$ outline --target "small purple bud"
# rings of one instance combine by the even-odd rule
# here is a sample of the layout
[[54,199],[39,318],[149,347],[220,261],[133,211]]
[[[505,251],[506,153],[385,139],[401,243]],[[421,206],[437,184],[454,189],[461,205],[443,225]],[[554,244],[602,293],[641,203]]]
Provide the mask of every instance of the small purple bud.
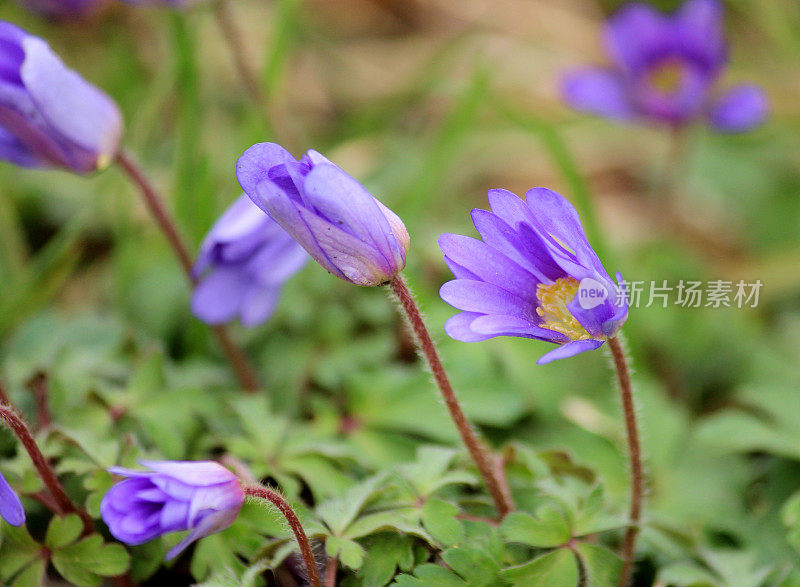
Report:
[[246,195],[242,195],[228,209],[215,224],[202,243],[194,271],[200,279],[192,298],[192,310],[198,318],[209,324],[223,324],[238,317],[244,326],[255,326],[267,320],[273,311],[285,282],[305,265],[309,258],[304,249],[267,214],[256,206]]
[[149,471],[132,470],[115,466],[108,471],[128,478],[113,486],[103,498],[100,508],[102,517],[114,537],[128,545],[138,545],[167,533],[191,530],[184,539],[167,553],[167,560],[174,558],[193,542],[201,538],[224,530],[234,522],[245,500],[245,494],[238,478],[222,465],[211,461],[140,461]]
[[274,143],[259,143],[248,149],[237,162],[237,177],[245,193],[263,210],[269,214],[321,265],[333,275],[357,285],[368,286],[380,285],[389,281],[405,267],[410,236],[400,218],[376,199],[358,182],[318,152],[311,150],[298,161],[282,147]]
[[25,521],[25,512],[22,504],[19,498],[4,477],[0,473],[0,517],[12,526],[21,526]]
[[116,155],[122,132],[122,120],[118,108],[108,96],[65,66],[44,41],[7,22],[0,21],[0,158],[25,167],[54,167],[67,169],[79,173],[87,173],[107,167]]

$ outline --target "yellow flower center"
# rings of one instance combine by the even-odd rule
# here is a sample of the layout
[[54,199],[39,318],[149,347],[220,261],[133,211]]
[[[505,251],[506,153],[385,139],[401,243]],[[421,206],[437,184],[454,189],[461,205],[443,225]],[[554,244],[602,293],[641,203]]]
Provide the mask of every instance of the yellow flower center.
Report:
[[543,321],[541,327],[555,331],[563,334],[571,340],[583,340],[592,338],[567,308],[567,304],[572,301],[579,289],[579,282],[575,279],[570,277],[558,278],[553,284],[538,284],[537,289],[537,298],[540,305],[535,309]]
[[666,94],[673,94],[679,90],[682,84],[685,74],[685,68],[679,61],[665,61],[648,74],[648,79],[650,86]]

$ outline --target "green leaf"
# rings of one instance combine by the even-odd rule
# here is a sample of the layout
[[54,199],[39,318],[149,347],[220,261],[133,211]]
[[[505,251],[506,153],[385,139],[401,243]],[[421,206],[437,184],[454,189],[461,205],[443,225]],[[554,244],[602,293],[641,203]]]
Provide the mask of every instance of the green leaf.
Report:
[[466,587],[467,583],[452,572],[442,567],[432,564],[423,564],[416,568],[414,576],[408,575],[404,575],[398,576],[394,584],[400,587],[418,587],[422,586],[451,587]]
[[364,563],[359,570],[358,575],[365,585],[381,587],[387,584],[393,577],[398,567],[404,570],[411,570],[414,564],[413,541],[410,537],[388,532],[376,535],[368,541]]
[[17,527],[2,523],[3,542],[0,548],[0,579],[8,580],[38,558],[43,557],[42,547],[31,537],[25,526]]
[[614,552],[604,547],[592,544],[582,542],[578,542],[576,548],[586,574],[587,580],[589,585],[612,585],[617,584],[623,563],[622,559]]
[[422,508],[422,522],[426,530],[437,540],[441,543],[448,546],[456,544],[463,538],[464,532],[463,528],[460,522],[457,518],[459,508],[452,504],[436,498],[431,498],[426,501]]
[[516,586],[522,587],[536,585],[551,587],[575,587],[579,580],[579,570],[577,562],[572,552],[567,549],[557,549],[522,565],[506,569],[502,572],[502,576]]
[[335,536],[329,536],[326,541],[326,551],[330,557],[338,557],[342,564],[352,569],[359,569],[363,562],[365,554],[365,549],[355,541]]
[[130,556],[121,544],[104,544],[101,536],[93,534],[77,542],[67,546],[53,553],[52,560],[53,564],[61,575],[69,581],[81,587],[89,587],[100,584],[103,576],[115,576],[124,573],[128,568],[130,561]]
[[342,536],[364,506],[378,491],[378,487],[386,475],[380,474],[369,479],[352,488],[344,495],[325,501],[316,508],[317,513],[328,526],[334,535]]
[[44,559],[40,559],[26,567],[22,572],[18,574],[10,584],[11,587],[40,587],[44,585],[47,563]]
[[77,514],[70,514],[62,518],[58,517],[53,517],[48,527],[45,538],[45,545],[52,550],[57,550],[74,542],[78,539],[83,528],[83,524],[80,518]]
[[506,540],[538,547],[556,547],[564,544],[571,539],[571,533],[567,522],[559,511],[551,505],[545,505],[538,509],[536,518],[523,512],[513,512],[505,518],[501,526],[501,531]]
[[470,547],[456,548],[447,549],[441,556],[446,564],[465,579],[470,586],[494,586],[500,584],[500,568],[498,564],[485,550]]

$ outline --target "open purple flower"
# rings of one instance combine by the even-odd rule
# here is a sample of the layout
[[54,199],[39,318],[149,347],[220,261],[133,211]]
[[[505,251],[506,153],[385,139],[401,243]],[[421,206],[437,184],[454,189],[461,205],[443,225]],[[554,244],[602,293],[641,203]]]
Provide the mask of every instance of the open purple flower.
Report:
[[254,326],[263,322],[271,315],[286,280],[303,267],[309,258],[304,249],[268,215],[256,206],[246,195],[241,195],[212,228],[202,243],[194,271],[200,279],[192,297],[192,310],[197,317],[209,324],[221,324],[238,317],[244,326]]
[[170,532],[190,530],[189,534],[166,554],[167,560],[174,558],[193,542],[201,538],[224,530],[234,522],[245,500],[245,494],[237,477],[222,465],[211,461],[140,461],[149,471],[132,470],[115,466],[108,471],[128,478],[110,488],[102,500],[100,508],[102,517],[114,537],[128,545],[138,545]]
[[25,167],[60,167],[80,173],[85,173],[106,167],[113,159],[117,151],[122,131],[121,115],[113,101],[105,94],[84,80],[76,73],[65,66],[44,41],[7,22],[0,21],[0,158]]
[[84,17],[93,13],[106,1],[104,0],[16,0],[19,4],[26,8],[49,18],[59,19],[78,18]]
[[544,188],[534,188],[527,192],[525,202],[510,191],[500,189],[490,190],[488,196],[492,211],[477,209],[472,211],[473,222],[483,240],[455,234],[442,234],[438,242],[456,279],[445,283],[440,290],[441,299],[463,312],[450,318],[445,325],[446,334],[459,341],[474,342],[498,336],[515,336],[542,340],[562,345],[537,360],[541,364],[598,348],[621,328],[628,315],[628,305],[624,294],[609,276],[588,242],[574,207],[563,196]]
[[2,474],[0,474],[0,517],[13,526],[21,526],[25,521],[25,512],[21,501]]
[[237,165],[238,180],[246,194],[263,210],[269,214],[321,265],[333,275],[357,285],[372,286],[386,283],[405,267],[409,236],[401,219],[376,199],[358,182],[318,152],[311,150],[298,161],[282,147],[274,143],[260,143],[249,148],[240,158]]
[[760,124],[766,118],[768,107],[766,96],[758,86],[747,84],[736,86],[720,96],[714,94],[714,85],[727,65],[728,55],[723,28],[723,8],[719,0],[687,0],[674,15],[665,16],[646,4],[632,3],[624,7],[607,22],[605,33],[607,49],[614,62],[612,68],[590,68],[568,74],[563,81],[562,90],[565,101],[576,109],[615,119],[644,119],[676,126],[704,117],[717,129],[724,132],[744,132]]

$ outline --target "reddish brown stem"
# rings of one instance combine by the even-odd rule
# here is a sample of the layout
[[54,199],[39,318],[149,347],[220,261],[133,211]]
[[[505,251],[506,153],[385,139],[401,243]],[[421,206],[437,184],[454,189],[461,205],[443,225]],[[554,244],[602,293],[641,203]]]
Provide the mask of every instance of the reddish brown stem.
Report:
[[313,587],[321,587],[320,579],[315,558],[309,542],[304,530],[297,516],[289,504],[277,493],[265,487],[257,485],[248,485],[243,488],[247,495],[270,501],[274,505],[279,509],[286,519],[297,541],[306,566],[310,585]]
[[22,418],[10,404],[0,405],[0,418],[16,436],[27,452],[45,485],[52,496],[57,509],[56,514],[61,516],[71,513],[77,513],[81,518],[84,525],[84,532],[88,534],[94,531],[94,523],[91,517],[83,510],[75,506],[66,493],[51,466],[40,450],[28,427]]
[[621,400],[625,422],[630,463],[631,481],[631,492],[629,518],[629,523],[621,547],[620,553],[623,560],[623,564],[619,583],[620,587],[627,587],[630,583],[632,572],[636,538],[638,534],[642,508],[644,485],[644,478],[641,457],[641,450],[637,425],[631,381],[625,353],[618,338],[613,336],[608,341],[615,367],[621,395]]
[[325,587],[335,587],[338,569],[338,561],[337,557],[332,557],[328,559],[325,570],[324,583]]
[[40,430],[49,428],[52,423],[52,418],[49,409],[49,384],[47,374],[43,371],[37,371],[31,379],[26,384],[32,392],[36,403],[38,424]]
[[[192,258],[187,247],[179,233],[177,226],[163,203],[163,199],[137,164],[126,152],[120,151],[117,155],[116,161],[127,176],[138,189],[145,203],[165,236],[178,259],[189,283],[193,286],[197,284],[197,280],[192,271],[193,265]],[[215,325],[213,330],[242,387],[249,392],[254,393],[259,389],[258,379],[242,351],[231,339],[227,330],[224,325]]]
[[462,410],[419,309],[407,285],[401,276],[397,274],[389,284],[402,305],[423,354],[428,363],[455,425],[465,445],[485,482],[494,501],[499,518],[503,518],[514,509],[510,493],[504,489],[505,484],[499,481],[497,475],[499,470],[492,466],[492,460],[482,447],[473,429]]

